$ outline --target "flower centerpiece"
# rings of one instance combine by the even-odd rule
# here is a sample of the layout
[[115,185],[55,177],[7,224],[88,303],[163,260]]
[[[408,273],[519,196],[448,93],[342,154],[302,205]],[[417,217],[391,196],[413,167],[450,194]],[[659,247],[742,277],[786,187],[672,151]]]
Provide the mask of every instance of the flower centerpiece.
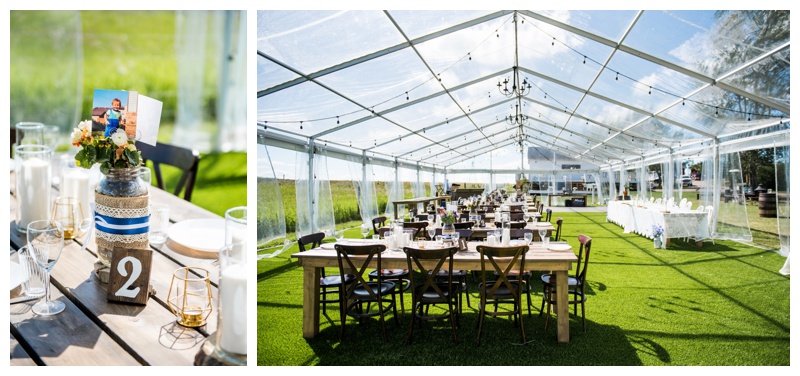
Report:
[[110,137],[106,137],[101,134],[92,134],[92,121],[88,120],[84,120],[78,124],[78,127],[74,129],[71,135],[72,145],[81,147],[81,150],[76,154],[75,159],[76,165],[87,169],[91,168],[94,164],[100,164],[100,171],[104,174],[108,174],[111,169],[129,168],[138,167],[141,163],[141,153],[136,149],[134,140],[129,140],[125,131],[121,129],[117,129]]
[[663,241],[662,240],[662,236],[664,233],[664,228],[659,224],[654,224],[653,227],[653,231],[652,231],[654,239],[654,247],[657,248],[662,248]]
[[439,212],[442,224],[443,224],[442,229],[442,235],[451,234],[455,232],[454,224],[455,220],[455,213],[451,211],[448,211],[444,209],[440,208]]
[[98,261],[95,266],[95,271],[100,281],[107,282],[109,268],[115,246],[131,249],[148,249],[149,209],[149,197],[148,184],[141,179],[142,171],[139,167],[142,163],[142,157],[134,142],[123,129],[118,129],[107,138],[102,132],[92,132],[92,121],[86,120],[79,123],[71,135],[72,144],[81,148],[75,157],[75,165],[88,169],[98,163],[103,176],[95,190],[94,223],[98,253]]

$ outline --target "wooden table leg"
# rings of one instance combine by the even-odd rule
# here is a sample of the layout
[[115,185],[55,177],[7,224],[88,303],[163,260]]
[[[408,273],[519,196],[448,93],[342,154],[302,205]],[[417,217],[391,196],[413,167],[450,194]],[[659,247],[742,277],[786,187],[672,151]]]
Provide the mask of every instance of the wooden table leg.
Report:
[[319,332],[320,307],[319,306],[319,291],[320,287],[319,282],[321,275],[320,269],[312,266],[305,266],[303,272],[303,337],[309,339],[314,338]]
[[556,281],[556,304],[557,326],[557,338],[559,343],[565,343],[569,342],[569,316],[568,291],[569,289],[568,284],[567,271],[555,271]]
[[696,242],[696,244],[698,247],[702,247],[703,243],[703,242],[704,241],[700,240]]
[[665,238],[665,248],[668,248],[670,245],[670,238]]

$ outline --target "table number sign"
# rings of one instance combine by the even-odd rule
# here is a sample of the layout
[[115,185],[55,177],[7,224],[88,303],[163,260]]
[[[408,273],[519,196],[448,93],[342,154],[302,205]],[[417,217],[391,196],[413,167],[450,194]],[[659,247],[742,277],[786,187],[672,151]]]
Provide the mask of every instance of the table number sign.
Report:
[[152,251],[148,249],[129,249],[116,247],[113,252],[113,256],[110,267],[110,271],[107,292],[107,300],[123,303],[142,305],[146,305],[149,293],[149,283],[152,261]]

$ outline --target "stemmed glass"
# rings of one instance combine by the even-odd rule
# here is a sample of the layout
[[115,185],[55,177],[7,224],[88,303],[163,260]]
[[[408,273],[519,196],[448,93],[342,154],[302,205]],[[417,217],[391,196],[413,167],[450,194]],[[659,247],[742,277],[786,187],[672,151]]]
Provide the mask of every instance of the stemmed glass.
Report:
[[428,223],[432,225],[434,220],[434,218],[433,214],[428,214],[427,219]]
[[530,245],[532,241],[533,237],[533,233],[531,232],[525,232],[524,234],[524,238],[526,245]]
[[335,230],[334,236],[337,242],[337,243],[341,243],[344,237],[344,230],[337,230],[336,232]]
[[454,243],[454,246],[459,247],[460,250],[459,237],[460,239],[460,234],[457,230],[456,232],[452,234],[452,239]]
[[526,209],[523,214],[523,218],[527,226],[527,224],[530,218],[530,214],[529,214]]
[[64,245],[64,232],[61,223],[57,221],[45,220],[39,220],[28,223],[27,232],[27,240],[32,254],[38,266],[45,270],[45,276],[46,280],[45,289],[45,300],[37,303],[32,307],[34,313],[45,316],[58,314],[65,309],[65,304],[60,301],[50,301],[50,272],[53,267],[59,258]]
[[433,240],[434,237],[436,233],[436,229],[435,227],[431,225],[432,226],[428,226],[427,231],[430,239]]
[[548,244],[549,242],[549,237],[546,237],[547,233],[547,229],[543,228],[538,229],[538,230],[540,237],[540,238],[544,244]]
[[360,228],[360,231],[362,235],[364,238],[364,242],[366,245],[366,238],[370,231],[370,228],[368,224],[362,224]]

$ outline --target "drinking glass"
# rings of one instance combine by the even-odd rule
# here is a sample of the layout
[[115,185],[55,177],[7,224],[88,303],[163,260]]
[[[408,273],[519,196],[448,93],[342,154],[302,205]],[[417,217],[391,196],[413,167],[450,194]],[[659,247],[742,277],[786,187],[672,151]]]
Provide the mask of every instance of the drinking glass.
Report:
[[16,133],[16,145],[44,145],[44,124],[36,122],[20,122],[15,125]]
[[167,231],[169,224],[169,206],[162,204],[151,204],[150,207],[149,236],[149,242],[156,245],[165,243],[167,238]]
[[360,228],[360,231],[362,235],[364,238],[364,243],[366,243],[366,238],[370,231],[370,228],[368,224],[362,224]]
[[494,230],[493,233],[496,239],[500,239],[502,234],[502,230],[498,228]]
[[524,239],[526,243],[526,245],[530,245],[530,244],[532,241],[533,237],[533,233],[531,232],[527,232],[525,233],[524,234]]
[[337,242],[337,243],[341,243],[344,237],[344,230],[337,230],[334,235]]
[[547,234],[547,229],[541,228],[538,231],[541,239],[544,244],[548,244],[550,239],[546,236]]
[[225,244],[238,243],[246,240],[247,226],[247,206],[241,206],[228,209],[225,213]]
[[45,285],[46,281],[44,271],[37,263],[29,248],[26,244],[17,251],[18,260],[24,271],[25,277],[23,284],[23,291],[26,296],[40,297],[45,294]]
[[432,224],[434,220],[434,216],[432,214],[428,214],[427,219],[427,221],[430,223],[428,224]]
[[459,240],[460,234],[457,230],[456,232],[452,234],[452,239],[454,243],[455,246],[459,246]]
[[530,214],[526,210],[523,215],[523,218],[526,224],[528,222],[530,218]]
[[60,301],[50,301],[50,272],[60,256],[64,243],[64,232],[60,222],[49,220],[39,220],[28,223],[27,232],[27,239],[30,250],[37,264],[45,270],[45,300],[37,303],[32,307],[34,313],[45,316],[58,314],[65,309],[65,304]]
[[433,239],[436,233],[436,228],[432,226],[430,226],[427,228],[428,236],[429,234],[429,239]]

